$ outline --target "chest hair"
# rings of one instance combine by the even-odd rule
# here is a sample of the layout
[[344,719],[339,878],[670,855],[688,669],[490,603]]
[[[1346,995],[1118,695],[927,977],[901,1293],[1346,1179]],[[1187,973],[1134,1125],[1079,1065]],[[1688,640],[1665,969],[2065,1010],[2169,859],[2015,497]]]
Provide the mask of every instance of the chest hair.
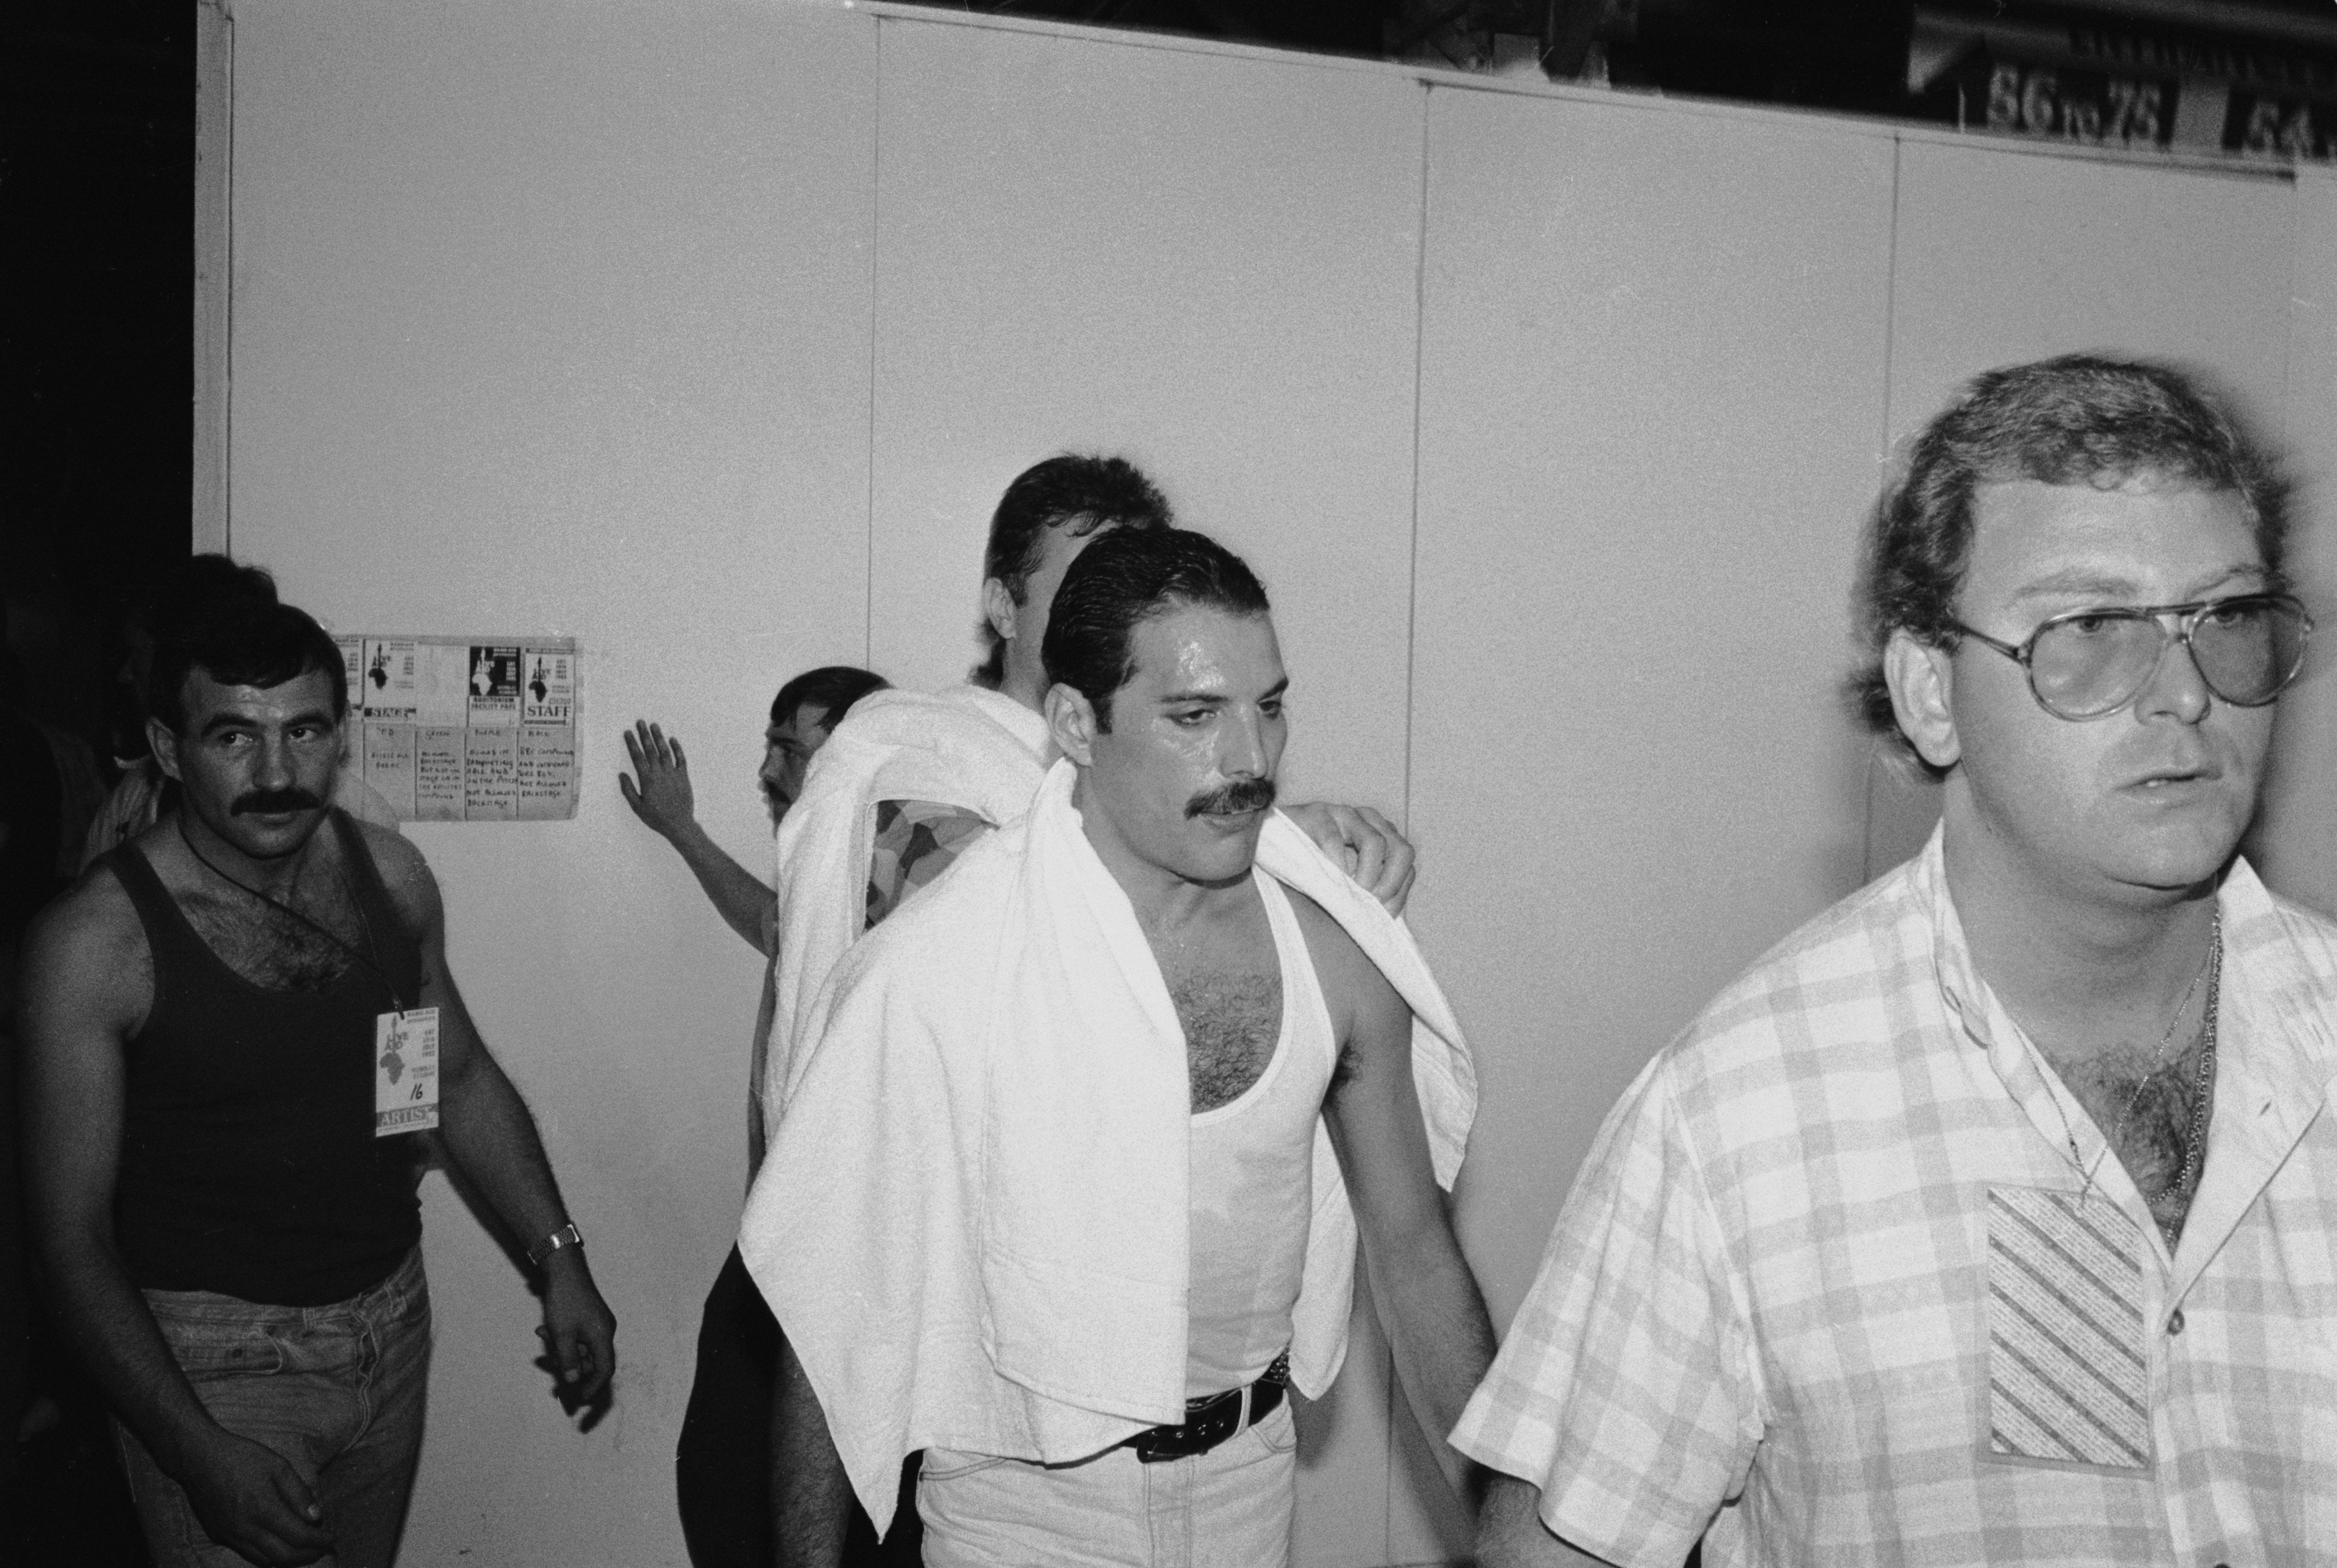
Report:
[[1270,1064],[1282,1027],[1282,985],[1278,969],[1268,972],[1192,969],[1164,975],[1187,1044],[1190,1109],[1197,1114],[1233,1102],[1257,1083]]
[[[181,895],[181,908],[199,937],[228,968],[246,981],[266,989],[313,993],[329,989],[357,964],[350,952],[302,921],[236,890],[219,894],[207,890]],[[351,899],[341,897],[297,896],[294,907],[360,952],[368,950],[367,934]]]
[[[2188,1184],[2180,1180],[2190,1147],[2201,1039],[2196,1038],[2172,1060],[2159,1066],[2133,1049],[2118,1050],[2060,1068],[2070,1089],[2111,1142],[2112,1151],[2146,1200],[2170,1248],[2178,1237],[2197,1184],[2197,1172]],[[2204,1140],[2208,1130],[2203,1118],[2196,1134]]]

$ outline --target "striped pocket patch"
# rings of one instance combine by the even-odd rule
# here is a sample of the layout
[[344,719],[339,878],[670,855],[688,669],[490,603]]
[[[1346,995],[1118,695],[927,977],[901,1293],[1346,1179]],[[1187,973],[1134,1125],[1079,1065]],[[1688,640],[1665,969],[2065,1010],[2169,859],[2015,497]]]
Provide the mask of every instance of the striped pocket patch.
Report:
[[1989,1449],[2000,1457],[2130,1471],[2147,1467],[2152,1455],[2142,1306],[2144,1241],[2137,1227],[2116,1203],[2068,1192],[1999,1185],[1990,1189],[1989,1219],[1990,1404]]

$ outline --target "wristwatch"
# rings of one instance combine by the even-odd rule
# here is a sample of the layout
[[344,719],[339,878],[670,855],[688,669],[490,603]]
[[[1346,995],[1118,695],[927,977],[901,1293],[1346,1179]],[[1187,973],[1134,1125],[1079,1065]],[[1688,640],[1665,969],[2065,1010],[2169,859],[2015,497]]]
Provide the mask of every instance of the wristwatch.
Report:
[[532,1266],[541,1269],[551,1256],[563,1247],[582,1247],[582,1234],[572,1222],[554,1231],[536,1246],[526,1249],[526,1255]]

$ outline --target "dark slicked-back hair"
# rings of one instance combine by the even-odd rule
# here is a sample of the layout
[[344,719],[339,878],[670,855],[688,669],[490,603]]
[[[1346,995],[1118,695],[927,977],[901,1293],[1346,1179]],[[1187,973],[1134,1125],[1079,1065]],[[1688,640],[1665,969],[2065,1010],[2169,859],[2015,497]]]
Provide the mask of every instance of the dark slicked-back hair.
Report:
[[779,688],[770,709],[770,722],[775,725],[788,723],[801,706],[810,706],[818,710],[817,726],[830,729],[860,699],[874,691],[889,688],[887,680],[873,672],[855,667],[828,666],[807,670],[791,678]]
[[232,602],[275,603],[279,596],[272,575],[263,568],[237,562],[226,554],[204,551],[176,563],[135,593],[130,607],[135,624],[157,639],[169,636],[176,625],[220,605]]
[[[1077,537],[1107,529],[1151,530],[1174,527],[1173,512],[1161,492],[1141,471],[1122,457],[1066,453],[1047,459],[1024,471],[1009,486],[994,511],[984,555],[984,578],[1002,580],[1017,607],[1025,603],[1029,578],[1039,563],[1045,531],[1061,527]],[[978,630],[988,649],[983,662],[973,671],[975,682],[994,688],[1004,679],[1004,643],[985,616]]]
[[2110,487],[2137,477],[2238,495],[2251,520],[2265,568],[2278,584],[2286,532],[2285,487],[2271,462],[2228,411],[2186,375],[2163,365],[2073,354],[1976,376],[1913,442],[1900,478],[1880,501],[1870,524],[1858,602],[1866,661],[1850,680],[1850,697],[1862,722],[1920,764],[1896,723],[1881,659],[1892,633],[1903,628],[1923,643],[1951,649],[1959,644],[1956,602],[1969,564],[1978,491],[1982,484],[2022,480]]
[[1246,563],[1219,543],[1198,532],[1167,529],[1113,531],[1088,547],[1071,566],[1055,598],[1041,650],[1049,682],[1068,684],[1084,695],[1095,709],[1100,731],[1110,732],[1111,697],[1136,674],[1130,644],[1133,628],[1146,618],[1188,606],[1213,608],[1236,615],[1264,615],[1270,608],[1266,589]]
[[185,733],[185,687],[193,670],[201,669],[222,685],[273,687],[314,671],[328,675],[331,710],[337,723],[345,716],[347,698],[346,668],[339,646],[311,617],[295,608],[279,603],[247,601],[224,602],[183,617],[157,645],[147,709],[174,734]]

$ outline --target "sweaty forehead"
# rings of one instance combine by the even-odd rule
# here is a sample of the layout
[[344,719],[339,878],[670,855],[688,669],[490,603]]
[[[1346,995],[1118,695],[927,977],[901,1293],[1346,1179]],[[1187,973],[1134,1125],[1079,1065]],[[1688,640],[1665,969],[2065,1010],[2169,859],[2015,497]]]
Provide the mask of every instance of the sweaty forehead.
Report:
[[1235,614],[1209,606],[1177,605],[1147,617],[1130,629],[1129,650],[1134,667],[1131,683],[1159,696],[1204,692],[1236,696],[1260,695],[1286,679],[1271,618],[1266,614]]

